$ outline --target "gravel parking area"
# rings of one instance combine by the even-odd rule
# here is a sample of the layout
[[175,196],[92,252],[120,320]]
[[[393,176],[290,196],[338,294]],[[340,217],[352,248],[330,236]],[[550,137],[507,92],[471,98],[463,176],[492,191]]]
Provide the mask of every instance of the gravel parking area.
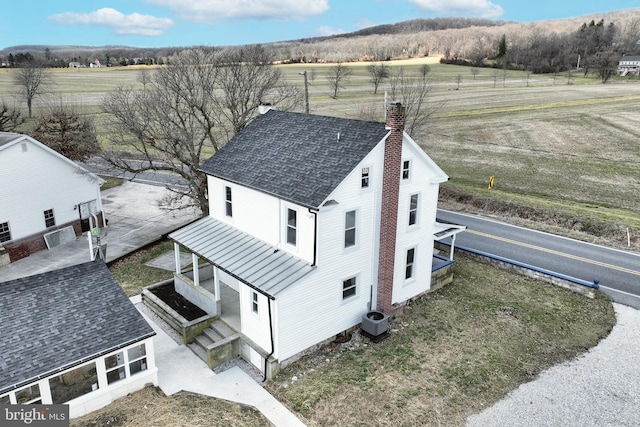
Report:
[[467,421],[467,427],[515,426],[599,426],[637,426],[640,419],[640,364],[638,359],[640,352],[640,311],[618,304],[614,304],[617,322],[609,336],[598,345],[577,359],[554,367],[542,373],[539,378],[518,388],[501,401],[479,414],[471,416]]

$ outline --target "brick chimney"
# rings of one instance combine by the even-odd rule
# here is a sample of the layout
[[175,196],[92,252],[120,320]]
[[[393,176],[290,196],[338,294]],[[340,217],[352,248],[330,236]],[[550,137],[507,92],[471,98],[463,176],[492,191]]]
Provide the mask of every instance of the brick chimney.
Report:
[[399,190],[401,171],[402,149],[403,134],[405,122],[405,109],[399,101],[388,105],[386,116],[386,126],[390,133],[385,142],[381,207],[380,234],[377,293],[377,309],[388,315],[393,315],[392,297],[394,272],[397,226]]

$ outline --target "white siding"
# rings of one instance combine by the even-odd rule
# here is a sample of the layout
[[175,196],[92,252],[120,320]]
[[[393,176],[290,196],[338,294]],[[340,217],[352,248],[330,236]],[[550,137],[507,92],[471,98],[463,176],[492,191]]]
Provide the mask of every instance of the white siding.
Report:
[[[102,210],[99,183],[94,176],[83,172],[65,160],[29,140],[3,148],[0,152],[0,160],[2,164],[0,171],[0,222],[9,222],[12,239],[19,239],[45,230],[44,210],[54,209],[55,225],[61,225],[79,219],[79,213],[76,207],[79,203],[97,200],[98,210]],[[22,150],[26,143],[26,151]]]
[[255,313],[252,308],[253,301],[252,296],[255,291],[246,285],[242,284],[240,286],[239,296],[241,319],[241,332],[252,340],[266,351],[271,351],[271,345],[269,321],[269,302],[267,297],[261,294],[256,292],[258,297],[258,313]]
[[[401,303],[413,297],[430,289],[433,248],[433,227],[435,223],[439,185],[431,182],[435,176],[441,174],[441,170],[435,170],[430,162],[424,162],[424,151],[405,137],[403,144],[403,160],[410,160],[411,168],[410,179],[400,181],[399,205],[394,278],[393,303]],[[415,248],[414,278],[405,281],[406,254],[409,248]],[[409,227],[409,211],[410,197],[413,193],[419,195],[417,223]]]
[[[315,221],[314,215],[308,209],[279,199],[264,193],[209,176],[208,183],[210,210],[210,216],[225,222],[246,233],[313,264]],[[297,245],[294,246],[286,243],[286,233],[287,209],[297,210]],[[232,217],[226,216],[225,203],[226,192],[224,187],[230,187],[232,191]]]
[[[276,358],[284,360],[361,322],[361,316],[369,310],[372,285],[376,277],[375,265],[378,253],[372,254],[372,247],[377,248],[378,229],[379,191],[381,185],[383,145],[379,144],[328,198],[335,200],[338,204],[321,208],[318,214],[319,224],[319,241],[317,269],[295,285],[278,295],[276,300],[278,310]],[[357,226],[356,247],[344,248],[345,212],[357,210]],[[343,281],[351,277],[357,277],[357,294],[345,301],[342,297]],[[361,189],[361,169],[364,165],[370,167],[370,185],[368,189]]]

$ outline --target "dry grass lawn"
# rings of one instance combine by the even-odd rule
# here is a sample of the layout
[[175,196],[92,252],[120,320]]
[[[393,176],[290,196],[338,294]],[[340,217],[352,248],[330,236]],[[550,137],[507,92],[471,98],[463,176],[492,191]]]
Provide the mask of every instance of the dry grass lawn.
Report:
[[462,257],[458,257],[455,283],[418,300],[390,325],[394,331],[388,339],[374,345],[356,333],[349,343],[334,344],[294,364],[266,387],[310,426],[462,426],[469,415],[479,412],[499,400],[519,385],[532,380],[543,370],[560,362],[571,359],[593,346],[609,332],[615,321],[612,305],[606,298],[600,296],[593,300],[566,290],[494,269]]
[[141,391],[120,399],[107,407],[83,417],[71,421],[70,427],[178,427],[184,426],[195,427],[225,427],[229,426],[248,427],[262,427],[270,425],[269,421],[255,408],[190,393],[182,392],[170,397],[165,396],[158,388],[150,386]]

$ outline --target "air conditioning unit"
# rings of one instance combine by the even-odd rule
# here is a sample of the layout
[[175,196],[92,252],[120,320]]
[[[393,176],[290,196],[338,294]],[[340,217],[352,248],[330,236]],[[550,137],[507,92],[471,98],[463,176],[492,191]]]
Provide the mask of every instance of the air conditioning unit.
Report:
[[372,310],[362,315],[362,320],[361,329],[373,339],[376,338],[383,338],[387,333],[388,328],[389,316],[379,311]]

